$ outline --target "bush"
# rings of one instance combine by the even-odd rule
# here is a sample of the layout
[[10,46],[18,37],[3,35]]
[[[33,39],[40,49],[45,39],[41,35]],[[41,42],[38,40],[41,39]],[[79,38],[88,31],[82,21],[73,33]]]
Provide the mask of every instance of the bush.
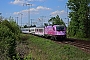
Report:
[[4,25],[0,24],[0,56],[2,59],[0,60],[9,60],[6,58],[10,58],[8,57],[13,58],[11,57],[15,55],[15,44],[16,46],[15,40],[14,33],[11,32],[9,28]]
[[[19,40],[20,36],[19,38],[20,32],[20,30],[18,25],[13,21],[11,21],[3,20],[0,24],[0,58],[1,56],[2,60],[6,60],[10,59],[12,60],[14,56],[15,58],[16,56],[16,40]],[[8,58],[9,59],[7,59],[7,58]]]
[[10,21],[4,20],[3,22],[2,20],[2,25],[4,25],[8,27],[13,34],[14,32],[14,38],[15,36],[16,40],[19,40],[20,31],[19,27],[14,21]]

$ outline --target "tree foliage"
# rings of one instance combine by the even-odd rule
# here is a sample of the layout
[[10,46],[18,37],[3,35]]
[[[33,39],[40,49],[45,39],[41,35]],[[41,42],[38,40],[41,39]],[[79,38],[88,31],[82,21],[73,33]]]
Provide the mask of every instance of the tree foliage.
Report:
[[71,11],[69,14],[69,18],[71,19],[69,27],[69,34],[70,36],[74,36],[83,38],[87,38],[90,37],[90,35],[88,34],[90,34],[89,30],[90,32],[90,27],[89,22],[90,24],[90,19],[88,17],[90,13],[89,8],[90,10],[89,6],[90,8],[90,0],[68,0],[67,7],[68,5],[68,7]]
[[56,25],[54,24],[59,25],[65,25],[65,24],[62,19],[61,20],[58,14],[56,17],[51,17],[51,19],[47,22],[52,22],[52,25]]
[[44,26],[48,26],[48,23],[44,23]]

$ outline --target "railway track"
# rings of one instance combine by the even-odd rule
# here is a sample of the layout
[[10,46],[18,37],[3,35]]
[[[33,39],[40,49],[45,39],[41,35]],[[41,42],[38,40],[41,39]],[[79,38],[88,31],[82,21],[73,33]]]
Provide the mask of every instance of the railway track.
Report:
[[67,39],[63,41],[53,41],[59,44],[69,44],[75,46],[88,53],[90,53],[90,41],[86,41],[73,39]]
[[55,42],[55,43],[62,44],[69,44],[79,48],[80,49],[88,53],[90,53],[90,41],[79,40],[77,39],[72,39],[68,38],[64,40],[60,40],[56,41],[57,40],[52,40],[53,39],[43,37],[43,38],[48,39],[49,39]]

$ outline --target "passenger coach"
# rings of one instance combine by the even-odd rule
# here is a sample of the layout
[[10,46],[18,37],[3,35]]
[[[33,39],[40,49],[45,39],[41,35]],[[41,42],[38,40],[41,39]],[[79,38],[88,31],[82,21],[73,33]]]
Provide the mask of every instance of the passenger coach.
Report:
[[38,27],[36,28],[35,29],[35,35],[44,36],[44,27]]

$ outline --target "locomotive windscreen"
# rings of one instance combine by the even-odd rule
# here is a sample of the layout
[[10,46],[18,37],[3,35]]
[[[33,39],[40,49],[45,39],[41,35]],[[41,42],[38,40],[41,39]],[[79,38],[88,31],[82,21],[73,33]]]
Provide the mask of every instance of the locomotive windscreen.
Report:
[[59,31],[64,31],[64,26],[56,26],[56,30]]

